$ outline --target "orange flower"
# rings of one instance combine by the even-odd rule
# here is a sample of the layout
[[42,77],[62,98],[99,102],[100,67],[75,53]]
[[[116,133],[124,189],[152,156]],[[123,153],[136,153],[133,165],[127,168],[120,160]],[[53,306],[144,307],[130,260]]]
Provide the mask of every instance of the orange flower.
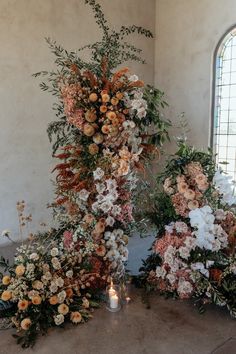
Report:
[[102,102],[105,103],[109,102],[110,98],[111,97],[107,94],[106,93],[102,94]]
[[101,113],[105,113],[107,111],[107,107],[105,105],[101,105],[100,107],[100,111]]
[[103,125],[102,128],[102,132],[105,134],[109,134],[110,130],[110,129],[109,125]]
[[52,305],[56,305],[58,302],[58,297],[55,295],[49,298],[49,303]]
[[91,123],[96,121],[97,117],[95,112],[90,110],[88,110],[87,112],[86,110],[85,117],[86,121],[91,122]]
[[115,106],[118,104],[119,100],[118,98],[113,97],[111,100],[111,104]]
[[106,113],[106,117],[110,120],[112,120],[116,118],[117,117],[115,112],[111,111],[110,111]]
[[71,298],[73,295],[73,290],[71,288],[67,288],[66,291],[67,298]]
[[193,210],[199,207],[199,204],[197,200],[190,200],[188,203],[188,208],[191,210]]
[[123,112],[125,115],[129,113],[129,110],[128,109],[124,109]]
[[91,155],[95,155],[99,152],[99,148],[98,145],[94,144],[90,144],[88,148],[89,152]]
[[105,231],[106,223],[105,219],[101,219],[96,223],[95,228],[95,232],[99,234],[103,233]]
[[111,131],[109,132],[111,136],[116,136],[119,132],[118,127],[116,126],[111,126],[109,130]]
[[84,222],[90,224],[94,221],[94,216],[91,214],[86,214],[83,219]]
[[28,308],[29,302],[26,300],[19,300],[18,305],[17,305],[19,310],[22,311],[26,310]]
[[118,118],[116,118],[112,120],[112,125],[114,126],[118,126],[119,124],[120,123]]
[[9,285],[11,279],[10,276],[7,275],[3,277],[2,280],[2,284],[5,285]]
[[81,322],[82,318],[81,314],[79,313],[81,312],[76,311],[75,312],[71,312],[70,318],[72,322],[76,324]]
[[25,272],[25,266],[22,264],[21,264],[17,266],[15,270],[16,275],[18,276],[22,276]]
[[84,123],[83,131],[85,135],[89,137],[93,135],[94,135],[95,131],[95,128],[91,125],[87,123],[85,125]]
[[4,301],[8,301],[12,298],[12,294],[11,291],[6,290],[2,292],[1,299]]
[[32,322],[31,322],[30,318],[26,318],[22,320],[21,323],[21,328],[24,330],[28,330],[31,325]]
[[42,298],[38,295],[36,295],[32,297],[32,301],[33,305],[40,305],[42,301]]
[[99,246],[98,246],[96,250],[96,254],[101,257],[104,257],[106,253],[106,249],[105,246],[101,245]]
[[63,315],[66,315],[69,311],[69,307],[65,304],[63,303],[59,305],[58,308],[58,312]]
[[121,100],[123,97],[124,96],[123,93],[119,92],[117,92],[116,95],[117,99]]
[[93,137],[93,139],[94,143],[99,144],[101,144],[102,143],[104,139],[102,134],[100,133],[96,133]]
[[95,93],[91,93],[89,96],[89,100],[92,102],[96,102],[98,98],[97,94]]

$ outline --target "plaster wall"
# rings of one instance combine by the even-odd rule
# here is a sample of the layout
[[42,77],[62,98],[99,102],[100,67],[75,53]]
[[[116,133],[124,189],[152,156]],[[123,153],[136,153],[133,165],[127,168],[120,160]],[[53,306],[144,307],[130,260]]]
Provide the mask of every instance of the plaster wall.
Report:
[[[236,0],[156,0],[156,34],[155,57],[155,84],[165,92],[167,100],[170,105],[167,114],[174,124],[173,134],[179,134],[176,125],[178,125],[178,117],[183,111],[190,127],[189,141],[196,146],[205,148],[209,145],[211,129],[210,124],[211,118],[212,77],[214,52],[218,42],[223,35],[231,26],[236,25]],[[172,143],[172,152],[175,148]]]

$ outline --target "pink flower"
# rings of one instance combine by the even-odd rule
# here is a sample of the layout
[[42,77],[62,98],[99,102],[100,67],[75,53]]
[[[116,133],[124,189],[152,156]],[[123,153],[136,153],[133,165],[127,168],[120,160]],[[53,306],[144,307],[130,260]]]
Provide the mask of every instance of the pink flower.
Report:
[[65,231],[63,235],[64,240],[63,241],[64,245],[66,248],[70,248],[70,246],[73,241],[73,233],[70,231]]

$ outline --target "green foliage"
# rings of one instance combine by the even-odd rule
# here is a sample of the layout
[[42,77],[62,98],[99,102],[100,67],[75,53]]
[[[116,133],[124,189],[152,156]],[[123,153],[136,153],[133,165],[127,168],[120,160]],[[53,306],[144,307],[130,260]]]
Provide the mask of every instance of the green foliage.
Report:
[[205,151],[198,150],[184,142],[181,141],[179,144],[179,148],[177,152],[173,155],[172,155],[167,163],[166,167],[164,172],[158,176],[158,180],[161,182],[166,178],[171,176],[175,177],[183,173],[186,165],[191,162],[199,162],[202,166],[210,181],[211,181],[214,175],[216,167],[212,150],[209,148]]

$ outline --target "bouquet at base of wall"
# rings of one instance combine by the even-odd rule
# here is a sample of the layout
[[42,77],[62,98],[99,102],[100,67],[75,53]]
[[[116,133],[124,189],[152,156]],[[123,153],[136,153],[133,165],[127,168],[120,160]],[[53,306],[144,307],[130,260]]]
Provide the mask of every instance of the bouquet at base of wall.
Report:
[[165,170],[159,179],[161,183],[161,190],[155,198],[155,208],[150,215],[158,228],[158,233],[152,248],[152,253],[144,263],[141,278],[143,283],[150,290],[156,290],[160,293],[182,299],[195,299],[201,311],[205,310],[203,305],[211,303],[221,306],[225,306],[233,317],[236,317],[236,259],[235,255],[236,237],[236,223],[235,208],[236,200],[231,179],[216,167],[211,152],[198,151],[182,142],[177,153],[168,162]]

